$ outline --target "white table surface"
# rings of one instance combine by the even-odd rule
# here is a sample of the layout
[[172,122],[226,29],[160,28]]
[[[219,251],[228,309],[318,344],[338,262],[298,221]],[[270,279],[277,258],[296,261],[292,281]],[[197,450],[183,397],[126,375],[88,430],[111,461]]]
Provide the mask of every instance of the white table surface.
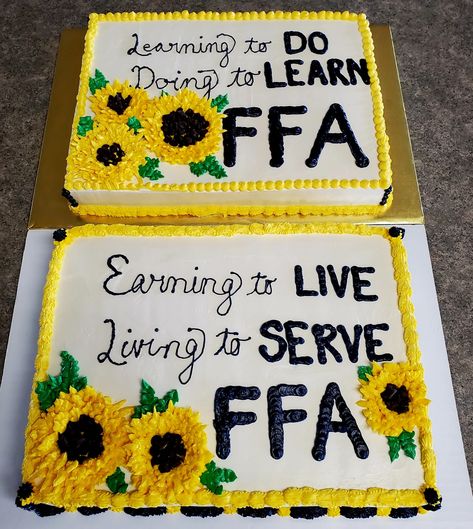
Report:
[[404,241],[407,250],[412,280],[413,296],[426,381],[432,403],[429,408],[433,426],[434,447],[437,455],[437,483],[443,498],[442,510],[405,520],[376,517],[368,520],[348,520],[342,517],[334,518],[325,517],[310,521],[275,516],[257,520],[235,516],[222,516],[211,519],[187,518],[180,514],[143,518],[108,512],[88,517],[75,513],[67,513],[43,519],[14,505],[17,487],[20,483],[23,452],[23,435],[26,424],[33,372],[43,287],[52,248],[52,230],[31,230],[27,236],[0,393],[0,529],[21,528],[66,528],[70,529],[107,528],[153,527],[166,528],[256,528],[260,529],[301,527],[370,528],[396,527],[401,528],[425,527],[431,529],[473,529],[473,501],[456,408],[425,231],[423,225],[407,226]]

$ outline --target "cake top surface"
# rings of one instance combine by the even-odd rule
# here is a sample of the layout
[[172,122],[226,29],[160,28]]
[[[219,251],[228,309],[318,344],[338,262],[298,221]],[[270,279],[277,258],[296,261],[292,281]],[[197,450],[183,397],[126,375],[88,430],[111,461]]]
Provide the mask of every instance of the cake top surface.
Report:
[[[435,489],[435,465],[410,290],[405,251],[401,241],[402,230],[362,226],[277,224],[273,225],[183,227],[86,226],[56,233],[57,241],[45,290],[34,392],[30,412],[23,480],[36,486],[30,501],[48,501],[75,509],[81,501],[135,505],[211,505],[234,509],[248,506],[282,508],[298,505],[317,505],[328,508],[377,506],[387,508],[424,505],[426,491]],[[72,463],[81,455],[69,449],[78,420],[82,428],[103,429],[103,447],[78,466]],[[122,499],[113,499],[117,492],[102,485],[117,468],[126,473]],[[59,479],[63,468],[81,477],[71,489]],[[172,456],[159,456],[164,440],[173,445]],[[65,380],[73,386],[56,393],[55,385]],[[54,440],[45,458],[43,436]],[[216,489],[215,472],[222,478]],[[92,483],[84,485],[86,473]],[[51,477],[43,475],[47,465]]]
[[86,41],[66,179],[67,189],[99,190],[186,191],[190,192],[313,189],[323,188],[334,193],[339,189],[387,189],[391,183],[388,140],[386,135],[381,94],[369,25],[364,15],[322,12],[262,13],[183,13],[131,13],[91,15]]

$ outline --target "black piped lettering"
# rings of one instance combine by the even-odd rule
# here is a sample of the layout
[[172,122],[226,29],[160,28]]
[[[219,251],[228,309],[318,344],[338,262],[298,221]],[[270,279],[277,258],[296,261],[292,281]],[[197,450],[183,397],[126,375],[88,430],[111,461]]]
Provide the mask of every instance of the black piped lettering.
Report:
[[295,68],[295,65],[302,65],[305,63],[300,59],[291,59],[284,62],[286,74],[287,82],[289,86],[304,86],[306,82],[294,79],[300,72],[299,68]]
[[364,84],[369,85],[370,81],[366,60],[361,58],[358,64],[354,59],[348,58],[346,62],[348,76],[352,85],[356,85],[358,81],[356,74],[360,77],[361,80]]
[[[320,364],[327,364],[326,350],[328,350],[334,357],[337,363],[341,363],[343,359],[339,351],[330,343],[337,337],[337,331],[333,325],[329,324],[322,325],[318,324],[314,324],[311,329],[313,335],[316,343],[318,360]],[[327,329],[328,335],[324,336]]]
[[375,273],[375,267],[365,267],[352,266],[351,271],[353,280],[354,296],[355,301],[365,301],[372,302],[378,300],[378,296],[374,294],[363,294],[361,289],[371,286],[371,282],[368,280],[360,278],[360,274],[371,274]]
[[[315,140],[309,156],[305,163],[309,167],[315,167],[318,163],[320,155],[326,143],[331,143],[338,144],[347,143],[348,146],[354,158],[357,167],[363,168],[369,166],[369,159],[363,152],[357,141],[349,123],[346,115],[341,105],[334,103],[329,108],[323,120]],[[341,131],[340,133],[331,133],[330,130],[335,120],[337,122]]]
[[270,63],[265,61],[264,66],[264,75],[267,88],[279,88],[286,87],[287,83],[283,81],[274,81],[273,78],[272,67]]
[[236,162],[236,137],[252,137],[256,136],[257,132],[256,128],[252,127],[244,127],[236,126],[236,117],[258,117],[262,115],[261,109],[257,107],[236,107],[225,110],[226,117],[223,120],[223,126],[224,130],[223,137],[224,159],[224,164],[228,167],[233,167]]
[[232,400],[257,400],[261,393],[258,387],[230,386],[225,387],[221,387],[216,390],[214,402],[214,420],[213,422],[216,433],[216,454],[221,459],[226,459],[229,455],[231,451],[230,434],[231,429],[238,425],[247,425],[256,422],[258,416],[253,412],[237,412],[229,411],[229,402]]
[[323,68],[321,64],[318,60],[312,60],[310,65],[307,84],[313,86],[318,78],[322,86],[328,85],[328,81]]
[[363,327],[357,323],[354,327],[354,337],[352,341],[344,325],[337,325],[337,331],[341,336],[345,345],[350,361],[354,363],[358,362],[359,350],[359,345],[361,336],[363,333]]
[[366,351],[368,359],[373,362],[374,361],[378,362],[383,361],[393,361],[393,355],[389,353],[379,354],[375,354],[375,348],[383,345],[382,340],[373,338],[373,334],[374,330],[389,331],[389,324],[385,323],[381,323],[379,324],[369,324],[365,325],[364,330],[364,336],[366,344]]
[[289,354],[289,363],[295,365],[301,364],[305,365],[309,365],[313,363],[313,358],[308,356],[304,356],[298,357],[296,353],[296,346],[305,343],[304,338],[294,336],[293,331],[294,328],[299,328],[304,330],[308,329],[308,323],[301,321],[288,321],[284,323],[284,326]]
[[269,145],[271,154],[270,165],[272,167],[280,167],[284,162],[284,136],[294,135],[295,136],[300,135],[302,131],[301,127],[284,127],[281,122],[281,115],[294,115],[305,114],[308,109],[304,106],[276,106],[270,108],[268,113],[269,129]]
[[351,269],[347,266],[343,266],[342,269],[341,278],[339,282],[337,275],[333,266],[328,264],[327,269],[332,285],[336,294],[339,298],[343,298],[345,295],[347,286],[348,276]]
[[262,357],[269,362],[276,362],[282,359],[286,351],[288,346],[286,341],[283,337],[273,333],[268,330],[274,328],[278,332],[283,331],[283,327],[282,323],[278,320],[269,320],[261,325],[260,329],[260,333],[263,337],[268,338],[277,342],[278,344],[278,351],[272,355],[268,353],[268,347],[265,345],[260,345],[258,350]]
[[330,83],[335,86],[339,81],[345,86],[350,85],[350,81],[340,72],[344,66],[344,61],[339,59],[329,59],[327,62],[327,70],[329,75]]
[[307,415],[307,411],[300,409],[296,409],[284,410],[282,406],[282,398],[288,396],[297,396],[301,397],[307,394],[307,389],[305,385],[301,384],[294,385],[281,384],[270,387],[267,393],[268,415],[269,422],[268,429],[271,456],[275,459],[281,459],[284,454],[284,433],[283,424],[300,422],[306,419]]
[[[336,383],[332,382],[327,385],[325,393],[321,400],[314,444],[312,454],[315,460],[320,461],[324,460],[326,455],[326,447],[329,433],[333,432],[342,433],[346,433],[352,443],[356,456],[361,459],[366,459],[369,455],[369,449],[364,440],[357,424],[341,393],[339,386]],[[336,405],[341,421],[332,421],[333,408]]]
[[[317,291],[304,288],[304,280],[302,267],[299,265],[294,265],[294,280],[296,288],[296,295],[300,297],[311,296],[318,296],[319,293]],[[317,266],[317,272],[320,278],[319,270]],[[323,271],[323,267],[322,268]]]

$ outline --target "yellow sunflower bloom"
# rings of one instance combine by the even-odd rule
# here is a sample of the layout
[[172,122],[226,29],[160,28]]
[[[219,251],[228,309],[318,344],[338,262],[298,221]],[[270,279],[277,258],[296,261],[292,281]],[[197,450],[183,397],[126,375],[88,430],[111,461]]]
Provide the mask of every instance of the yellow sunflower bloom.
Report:
[[91,109],[94,113],[97,120],[101,123],[126,123],[130,117],[135,117],[141,120],[146,114],[146,110],[149,104],[149,99],[146,90],[130,86],[127,82],[121,83],[116,79],[113,84],[109,83],[104,87],[96,91],[89,98]]
[[26,442],[23,479],[33,485],[34,493],[32,497],[40,501],[53,503],[59,500],[63,502],[93,491],[95,487],[104,483],[107,477],[113,473],[117,467],[124,464],[126,455],[128,411],[122,407],[122,403],[112,403],[111,399],[97,392],[92,387],[88,386],[78,392],[72,386],[68,393],[61,393],[50,408],[41,414],[32,426]]
[[174,96],[167,95],[154,99],[149,107],[150,117],[144,121],[149,148],[162,160],[172,164],[185,164],[201,162],[208,156],[219,150],[221,143],[223,130],[222,125],[223,114],[219,113],[216,106],[212,107],[209,99],[200,97],[190,89],[183,89]]
[[137,134],[125,124],[117,123],[110,123],[106,124],[95,124],[92,129],[84,136],[77,135],[72,139],[68,159],[68,173],[73,181],[92,184],[99,184],[102,189],[111,189],[116,188],[117,184],[132,182],[139,172],[139,166],[145,163],[145,157],[147,153],[145,144],[142,134]]
[[426,397],[426,387],[423,380],[422,367],[407,363],[386,363],[382,364],[372,363],[372,374],[366,374],[367,380],[360,380],[360,391],[364,399],[358,402],[370,427],[378,433],[388,436],[399,436],[404,430],[410,432],[416,427],[423,426],[427,420],[426,412],[429,401]]
[[205,470],[206,464],[211,461],[212,455],[207,449],[207,438],[204,430],[205,426],[199,421],[199,414],[188,408],[182,408],[176,407],[170,402],[166,411],[161,413],[155,411],[131,420],[129,430],[130,441],[128,466],[132,474],[132,483],[140,492],[161,495],[163,502],[176,501],[176,498],[185,496],[201,488],[200,477]]

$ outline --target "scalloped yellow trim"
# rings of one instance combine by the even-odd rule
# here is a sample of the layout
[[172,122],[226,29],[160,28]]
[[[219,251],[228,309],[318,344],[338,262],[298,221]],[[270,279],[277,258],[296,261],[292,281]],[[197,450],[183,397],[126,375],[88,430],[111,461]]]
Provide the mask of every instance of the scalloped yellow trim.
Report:
[[323,216],[334,215],[376,215],[390,207],[393,199],[392,192],[386,204],[382,206],[355,206],[351,205],[343,206],[289,205],[280,206],[262,205],[216,205],[170,206],[136,206],[114,205],[80,204],[76,207],[69,206],[75,215],[84,216],[91,215],[95,216],[126,217],[163,216],[181,216],[185,215],[202,217],[218,215],[229,216],[270,216],[301,215],[319,215]]
[[[88,80],[93,59],[94,40],[100,22],[112,22],[180,20],[217,20],[221,21],[274,20],[340,20],[357,22],[362,40],[362,45],[370,78],[370,88],[372,97],[375,134],[378,150],[378,168],[379,178],[374,180],[338,179],[291,180],[228,182],[211,182],[207,184],[192,183],[184,184],[155,184],[148,182],[141,182],[129,184],[118,184],[114,189],[122,190],[148,189],[156,191],[204,192],[211,191],[249,191],[253,189],[264,190],[310,188],[356,188],[387,189],[392,183],[391,161],[389,153],[389,139],[386,132],[383,103],[380,84],[375,61],[374,48],[371,31],[365,14],[359,14],[348,12],[271,11],[267,12],[213,12],[209,11],[191,12],[186,10],[181,12],[137,13],[133,12],[125,13],[90,14],[81,69],[79,91],[77,98],[77,105],[72,129],[74,134],[80,118],[85,112],[88,89]],[[66,186],[70,191],[81,189],[104,189],[96,184],[77,183],[68,170],[65,179]],[[376,212],[382,211],[378,205]]]
[[[386,228],[361,225],[337,224],[302,224],[276,223],[264,224],[206,226],[164,226],[86,225],[68,229],[66,239],[55,244],[45,287],[40,322],[40,331],[30,404],[28,424],[25,434],[26,439],[33,435],[35,421],[40,415],[35,388],[37,381],[45,379],[48,369],[54,323],[54,315],[62,265],[67,248],[77,240],[84,237],[132,236],[191,237],[250,235],[261,236],[273,234],[281,235],[302,234],[349,234],[363,236],[380,236],[389,241],[398,295],[398,306],[401,311],[408,362],[419,363],[420,356],[413,305],[411,301],[410,275],[407,266],[407,254],[400,238],[391,238]],[[420,490],[371,488],[365,489],[316,489],[307,487],[268,491],[226,491],[220,497],[207,490],[200,490],[193,494],[186,493],[176,494],[175,500],[181,505],[211,505],[224,507],[225,512],[234,512],[239,507],[248,506],[255,507],[270,506],[278,509],[279,514],[286,515],[288,506],[305,505],[315,505],[328,508],[329,516],[339,516],[339,506],[362,507],[383,507],[382,514],[388,513],[385,508],[408,507],[419,507],[419,513],[424,510],[420,507],[426,503],[423,492],[428,487],[435,488],[435,471],[436,463],[433,449],[430,419],[426,420],[419,428],[419,441],[421,452],[421,461],[424,473],[424,483]],[[95,490],[76,499],[66,499],[53,489],[48,492],[44,490],[40,496],[34,492],[28,499],[21,501],[22,505],[33,503],[47,503],[63,507],[70,512],[82,505],[92,505],[121,512],[125,506],[163,506],[163,499],[159,493],[146,494],[137,490],[122,494],[113,494],[104,490]],[[28,469],[28,461],[23,462],[23,472]],[[180,507],[173,504],[170,508],[176,512]]]

